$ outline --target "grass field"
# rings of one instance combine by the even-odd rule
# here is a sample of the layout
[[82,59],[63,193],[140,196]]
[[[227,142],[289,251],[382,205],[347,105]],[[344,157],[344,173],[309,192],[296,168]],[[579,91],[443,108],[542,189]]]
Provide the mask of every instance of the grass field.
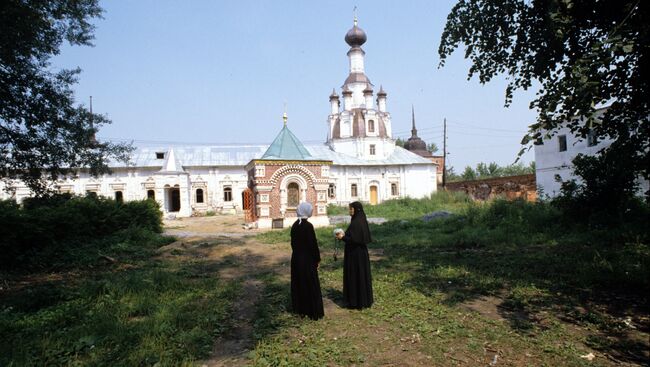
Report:
[[[370,245],[375,303],[371,309],[359,311],[342,308],[342,259],[333,260],[332,227],[317,229],[323,261],[319,270],[327,317],[316,322],[290,314],[288,266],[283,256],[290,256],[288,229],[259,233],[246,252],[232,253],[237,241],[198,242],[194,250],[181,246],[160,249],[174,239],[144,231],[126,230],[58,258],[52,255],[52,267],[36,272],[0,273],[6,291],[0,292],[0,366],[48,365],[129,366],[159,366],[200,365],[214,353],[215,344],[233,336],[234,321],[250,323],[251,333],[237,337],[252,339],[244,363],[257,366],[394,365],[435,366],[578,366],[648,365],[650,358],[648,305],[650,256],[645,229],[587,229],[564,224],[559,213],[549,205],[499,201],[475,205],[463,197],[443,194],[426,200],[405,199],[367,208],[368,215],[391,219],[387,224],[370,226],[374,240]],[[245,270],[248,281],[261,284],[259,292],[253,299],[239,278],[220,276],[225,268]],[[236,321],[237,307],[248,299],[255,301],[251,319]],[[418,218],[437,209],[457,213],[450,218],[424,222]],[[277,262],[264,261],[265,251],[272,251]],[[332,213],[345,212],[346,208],[330,208]],[[255,271],[256,264],[265,264],[264,270]]]

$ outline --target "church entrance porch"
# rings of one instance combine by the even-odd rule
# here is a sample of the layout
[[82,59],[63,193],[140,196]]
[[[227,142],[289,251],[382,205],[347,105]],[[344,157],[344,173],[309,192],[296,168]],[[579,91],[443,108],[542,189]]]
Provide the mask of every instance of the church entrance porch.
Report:
[[181,208],[180,193],[180,189],[177,184],[175,187],[166,186],[164,192],[165,190],[165,200],[164,207],[167,212],[179,212]]

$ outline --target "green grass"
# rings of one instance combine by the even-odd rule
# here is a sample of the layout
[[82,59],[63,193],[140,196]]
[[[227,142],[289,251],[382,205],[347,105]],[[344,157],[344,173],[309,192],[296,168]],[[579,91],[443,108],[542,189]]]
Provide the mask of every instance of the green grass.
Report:
[[[454,192],[440,191],[433,194],[428,198],[422,199],[404,198],[389,200],[385,201],[379,205],[371,205],[364,202],[364,210],[368,217],[382,217],[391,220],[402,220],[415,219],[432,212],[442,210],[454,212],[458,212],[467,207],[471,200],[467,195]],[[348,215],[348,207],[332,205],[328,206],[328,215]]]
[[[481,204],[452,202],[444,203],[405,199],[411,205],[423,204],[423,208],[401,207],[392,201],[368,209],[368,216],[384,216],[395,220],[382,225],[371,225],[374,242],[369,245],[371,251],[383,251],[383,257],[373,263],[373,280],[376,302],[372,308],[361,312],[340,309],[319,322],[302,321],[287,317],[286,304],[276,303],[275,324],[260,341],[252,356],[255,366],[303,365],[400,364],[405,354],[417,365],[487,365],[496,353],[505,365],[576,366],[608,364],[602,357],[591,363],[579,357],[593,351],[610,354],[623,361],[642,364],[648,349],[647,332],[637,332],[623,326],[619,313],[647,311],[650,291],[650,250],[642,227],[634,231],[597,231],[563,225],[560,212],[547,204],[498,201]],[[319,275],[324,295],[336,302],[341,298],[342,269],[340,260],[332,261],[332,228],[318,228],[317,232],[323,261]],[[258,238],[267,243],[288,243],[289,230],[262,233]],[[422,214],[441,209],[458,213],[454,217],[425,222],[418,219]],[[489,306],[490,296],[500,304],[492,309],[494,317],[472,311],[466,306],[474,302]]]
[[[42,365],[91,365],[96,366],[137,365],[179,366],[209,356],[215,339],[230,327],[231,306],[240,289],[238,283],[219,280],[213,268],[209,273],[201,263],[158,260],[153,258],[158,247],[173,240],[153,233],[133,230],[90,244],[83,248],[76,261],[63,267],[72,271],[71,279],[37,282],[0,298],[0,366]],[[97,262],[98,248],[106,255],[117,259],[120,264],[102,265]],[[66,254],[60,255],[60,259],[67,258]],[[63,264],[55,264],[59,269]]]
[[[375,302],[372,308],[361,311],[342,309],[342,253],[337,261],[333,260],[332,227],[316,229],[322,260],[319,274],[326,305],[326,318],[315,322],[291,314],[287,263],[252,274],[263,286],[252,323],[252,336],[256,345],[249,355],[252,366],[373,365],[488,365],[497,354],[497,365],[566,366],[614,365],[603,353],[630,364],[647,364],[648,339],[647,326],[640,321],[647,317],[650,271],[650,251],[645,228],[589,230],[564,224],[560,213],[550,205],[500,201],[476,204],[452,195],[440,194],[425,200],[406,199],[370,207],[368,211],[392,220],[382,225],[370,225],[374,241],[370,244]],[[166,256],[157,256],[159,248],[173,240],[133,228],[69,251],[44,253],[38,264],[49,258],[49,270],[60,272],[65,278],[47,280],[47,271],[24,287],[6,292],[0,297],[0,366],[39,365],[126,365],[190,366],[209,356],[215,342],[232,328],[233,303],[243,292],[240,281],[219,279],[219,269],[248,265],[235,256],[211,260],[198,256],[209,243],[166,251]],[[261,233],[256,239],[289,254],[289,228]],[[418,218],[434,210],[450,210],[457,215],[426,223]],[[624,321],[626,314],[634,317],[637,329],[630,329]],[[598,356],[592,363],[579,356],[594,352]],[[3,274],[2,278],[15,279],[26,274]],[[116,264],[105,261],[106,256],[116,259]]]

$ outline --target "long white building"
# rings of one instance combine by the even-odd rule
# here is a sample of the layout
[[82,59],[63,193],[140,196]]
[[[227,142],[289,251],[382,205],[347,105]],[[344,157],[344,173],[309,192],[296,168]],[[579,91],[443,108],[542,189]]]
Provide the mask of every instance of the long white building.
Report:
[[[84,195],[90,192],[120,200],[137,200],[150,198],[158,201],[165,214],[183,217],[202,212],[232,213],[247,209],[247,194],[256,195],[257,203],[263,202],[253,184],[257,176],[248,169],[261,159],[272,159],[288,166],[296,163],[296,158],[281,149],[307,149],[299,156],[312,162],[324,162],[319,170],[318,185],[313,187],[320,203],[345,204],[356,200],[376,204],[388,199],[403,197],[425,197],[437,190],[436,165],[429,160],[395,145],[392,133],[392,120],[387,108],[387,93],[380,87],[377,93],[365,72],[363,45],[367,38],[365,32],[359,28],[355,19],[354,25],[344,37],[348,45],[349,72],[341,88],[341,96],[334,90],[329,97],[329,113],[326,119],[327,136],[323,144],[304,146],[287,129],[292,125],[287,123],[271,146],[261,145],[234,145],[138,147],[128,164],[112,164],[112,174],[94,178],[81,171],[78,176],[55,182],[58,191]],[[283,200],[289,200],[292,190],[300,190],[305,196],[309,180],[284,180],[285,187],[278,188]],[[18,201],[31,193],[20,183],[11,188],[12,194],[1,191],[5,199],[13,195]],[[284,209],[281,215],[291,216],[292,203],[281,203]],[[289,145],[283,143],[286,135],[295,140]]]

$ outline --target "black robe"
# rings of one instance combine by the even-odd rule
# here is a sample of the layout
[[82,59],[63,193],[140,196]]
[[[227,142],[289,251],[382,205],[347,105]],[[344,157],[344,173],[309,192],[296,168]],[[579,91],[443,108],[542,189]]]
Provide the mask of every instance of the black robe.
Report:
[[360,203],[357,202],[350,204],[356,209],[343,239],[345,243],[343,275],[343,288],[344,298],[349,308],[361,309],[369,307],[374,303],[373,295],[370,263],[367,245],[371,240],[368,223],[362,207]]
[[292,249],[291,266],[291,296],[293,311],[298,314],[307,316],[315,320],[324,317],[324,311],[320,284],[317,270],[317,266],[320,261],[320,254],[313,225],[303,218],[300,224],[298,220],[292,225],[291,232],[291,245]]

